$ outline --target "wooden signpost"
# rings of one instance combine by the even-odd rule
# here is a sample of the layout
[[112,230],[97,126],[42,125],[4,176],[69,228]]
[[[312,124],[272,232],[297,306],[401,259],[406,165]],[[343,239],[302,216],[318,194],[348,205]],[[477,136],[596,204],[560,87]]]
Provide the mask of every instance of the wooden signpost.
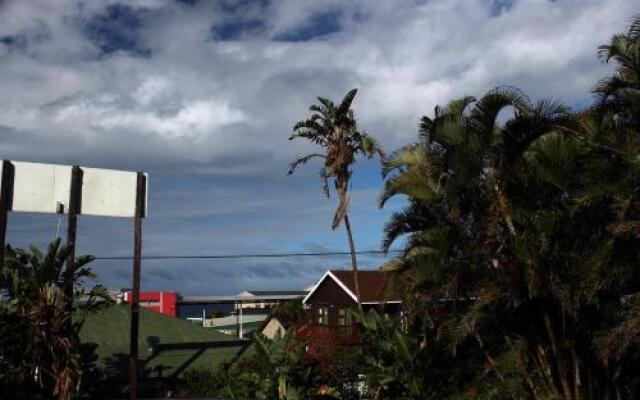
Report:
[[[8,212],[67,213],[68,217],[67,234],[67,243],[69,250],[65,273],[74,274],[78,215],[89,215],[134,218],[134,243],[129,370],[130,382],[129,399],[137,400],[138,382],[139,297],[140,291],[142,243],[142,219],[147,216],[147,201],[148,193],[147,174],[142,172],[131,172],[83,167],[7,161],[3,160],[1,166],[0,207],[0,276],[3,272],[5,251]],[[73,280],[69,279],[70,284],[63,288],[68,305],[72,307],[73,291]]]
[[11,204],[13,196],[13,180],[14,174],[13,165],[8,161],[3,161],[2,167],[0,193],[0,241],[2,245],[0,249],[0,277],[3,273],[4,262],[5,247],[8,212],[11,208]]
[[66,281],[67,285],[64,289],[65,296],[68,300],[66,304],[68,305],[70,311],[72,311],[73,291],[73,282],[72,275],[75,270],[75,255],[77,224],[77,217],[81,210],[82,192],[82,186],[83,170],[78,166],[73,166],[71,176],[69,196],[68,218],[67,231],[67,244],[69,252],[66,263],[67,266],[66,271],[69,276]]
[[145,174],[140,172],[137,174],[136,195],[136,206],[134,220],[134,248],[133,271],[132,299],[131,308],[130,343],[130,361],[129,365],[130,383],[130,400],[136,400],[138,389],[138,348],[139,326],[139,307],[141,268],[142,234],[142,220],[145,216],[146,206],[146,195],[147,191]]

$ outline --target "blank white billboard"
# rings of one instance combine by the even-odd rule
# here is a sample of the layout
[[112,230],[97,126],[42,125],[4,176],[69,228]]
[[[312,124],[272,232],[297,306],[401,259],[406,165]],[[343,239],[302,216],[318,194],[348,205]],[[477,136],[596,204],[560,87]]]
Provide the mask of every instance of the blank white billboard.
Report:
[[22,212],[32,212],[57,213],[57,203],[63,203],[65,212],[68,208],[72,167],[56,165],[19,162],[12,162],[15,171],[14,180],[13,211]]
[[[64,206],[63,210],[67,214],[69,206],[72,166],[19,162],[12,162],[14,169],[14,178],[12,211],[25,212],[57,213],[59,209],[59,203]],[[101,216],[122,217],[135,217],[136,199],[137,173],[133,172],[81,167],[83,172],[82,187],[81,214]],[[146,215],[147,190],[145,194],[145,206],[144,215]],[[0,176],[3,169],[0,163]]]
[[82,167],[83,172],[82,203],[81,213],[91,215],[121,217],[135,217],[137,174],[133,172],[111,170]]

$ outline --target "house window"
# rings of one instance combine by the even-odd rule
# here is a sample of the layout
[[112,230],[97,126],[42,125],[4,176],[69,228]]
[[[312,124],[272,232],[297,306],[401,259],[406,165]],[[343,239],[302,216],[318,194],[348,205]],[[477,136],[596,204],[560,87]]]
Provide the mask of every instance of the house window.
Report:
[[351,326],[352,324],[352,315],[351,308],[346,306],[343,306],[339,308],[338,321],[338,325],[343,326]]
[[318,313],[317,318],[318,324],[323,325],[328,325],[329,319],[329,310],[327,306],[319,306],[317,310]]

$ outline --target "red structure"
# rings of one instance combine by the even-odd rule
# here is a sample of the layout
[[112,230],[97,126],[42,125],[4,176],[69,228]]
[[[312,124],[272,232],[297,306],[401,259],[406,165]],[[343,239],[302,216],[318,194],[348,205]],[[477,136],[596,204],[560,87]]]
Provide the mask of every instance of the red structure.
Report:
[[[176,292],[160,291],[162,292],[140,292],[140,306],[160,313],[172,317],[177,317],[177,309],[178,293]],[[132,296],[131,292],[124,292],[124,301],[128,303],[132,302]]]
[[307,356],[325,365],[331,365],[333,359],[336,353],[346,346],[358,345],[361,341],[361,336],[357,326],[338,326],[306,324],[298,324],[293,327],[293,334],[296,339],[305,341],[308,345],[307,350]]

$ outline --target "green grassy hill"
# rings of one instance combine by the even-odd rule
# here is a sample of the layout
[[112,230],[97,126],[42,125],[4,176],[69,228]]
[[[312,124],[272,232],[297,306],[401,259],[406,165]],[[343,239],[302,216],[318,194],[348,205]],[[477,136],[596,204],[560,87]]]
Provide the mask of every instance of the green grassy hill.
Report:
[[[144,367],[146,376],[153,377],[177,377],[190,368],[201,366],[216,368],[221,362],[230,361],[243,346],[235,337],[223,334],[213,329],[201,327],[182,320],[165,316],[161,314],[141,308],[140,313],[139,351],[140,365]],[[97,345],[96,351],[99,357],[98,364],[126,373],[128,363],[130,324],[130,310],[128,305],[112,305],[88,317],[80,333],[82,343],[93,343]],[[149,342],[156,342],[152,347]]]

